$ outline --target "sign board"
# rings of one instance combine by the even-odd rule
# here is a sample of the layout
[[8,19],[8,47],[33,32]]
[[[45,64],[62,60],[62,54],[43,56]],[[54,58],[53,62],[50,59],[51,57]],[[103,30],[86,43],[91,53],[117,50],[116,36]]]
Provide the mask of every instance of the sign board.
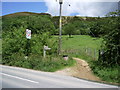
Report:
[[46,50],[50,50],[52,48],[48,48],[48,46],[44,46],[45,51]]
[[43,51],[43,55],[45,58],[46,54],[46,50],[50,50],[52,48],[47,48],[49,47],[44,45]]
[[27,29],[26,30],[26,37],[27,39],[31,39],[31,30]]

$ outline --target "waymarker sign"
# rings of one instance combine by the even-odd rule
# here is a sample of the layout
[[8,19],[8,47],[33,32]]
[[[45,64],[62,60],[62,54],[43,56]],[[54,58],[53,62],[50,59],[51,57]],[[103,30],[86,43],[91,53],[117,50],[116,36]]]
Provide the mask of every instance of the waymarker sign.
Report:
[[27,39],[31,39],[31,30],[27,29],[26,30],[26,37]]

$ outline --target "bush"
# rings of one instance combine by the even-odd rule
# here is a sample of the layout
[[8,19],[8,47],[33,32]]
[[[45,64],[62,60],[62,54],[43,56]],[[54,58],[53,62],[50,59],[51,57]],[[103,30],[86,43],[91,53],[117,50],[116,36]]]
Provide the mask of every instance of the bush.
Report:
[[[44,45],[48,45],[51,49],[48,54],[52,54],[56,52],[57,52],[56,40],[50,40],[52,39],[51,35],[53,34],[55,29],[54,25],[51,20],[51,16],[49,15],[44,15],[34,14],[30,14],[32,15],[23,16],[25,15],[16,16],[18,15],[13,16],[15,15],[9,17],[5,16],[2,17],[2,30],[3,28],[2,37],[3,41],[2,46],[3,46],[2,49],[3,60],[11,60],[12,58],[11,56],[16,53],[21,53],[26,55],[31,54],[38,54],[42,56],[43,54],[43,47]],[[26,29],[31,29],[32,33],[32,38],[29,40],[27,40],[25,36],[26,36]]]
[[120,83],[119,74],[119,70],[118,70],[120,67],[119,66],[107,67],[103,66],[99,63],[95,61],[90,64],[92,69],[95,74],[103,80],[108,82],[115,83]]
[[3,32],[3,47],[2,51],[3,49],[2,55],[3,53],[3,60],[8,59],[12,59],[12,54],[17,53],[21,53],[26,55],[29,54],[38,54],[42,56],[43,54],[43,47],[44,45],[48,45],[51,49],[52,48],[49,52],[48,54],[52,54],[57,52],[57,43],[55,42],[58,42],[54,39],[53,41],[52,37],[51,37],[49,32],[44,33],[40,34],[32,34],[32,38],[29,40],[26,39],[25,35],[25,31],[26,29],[22,27],[20,28],[17,30],[18,29],[14,29],[14,32]]
[[50,72],[53,72],[57,70],[61,69],[65,67],[68,67],[74,65],[75,61],[70,58],[68,61],[63,60],[63,59],[64,58],[60,57],[55,56],[57,57],[53,56],[55,57],[49,56],[48,56],[45,58],[42,57],[38,55],[31,55],[26,59],[25,60],[25,55],[23,54],[19,55],[21,54],[16,54],[12,55],[12,60],[8,60],[10,61],[8,62],[3,63],[5,64],[13,66],[16,66],[26,68],[38,70]]
[[[98,59],[99,63],[101,63],[105,66],[113,66],[120,65],[120,60],[119,62],[120,54],[120,38],[119,40],[120,32],[120,22],[118,22],[120,19],[120,17],[112,16],[113,17],[108,17],[109,19],[109,24],[110,25],[106,26],[109,31],[109,33],[105,35],[103,39],[104,39],[103,46],[103,50],[104,50],[103,54],[99,55],[99,61]],[[103,29],[106,30],[106,28]]]

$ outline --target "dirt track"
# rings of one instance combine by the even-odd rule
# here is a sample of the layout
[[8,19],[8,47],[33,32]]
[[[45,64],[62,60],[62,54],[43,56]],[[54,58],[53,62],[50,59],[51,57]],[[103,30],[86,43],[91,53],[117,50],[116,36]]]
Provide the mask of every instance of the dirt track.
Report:
[[72,58],[77,61],[77,63],[74,67],[66,68],[67,69],[60,70],[56,72],[55,73],[59,74],[72,76],[84,79],[95,81],[102,81],[100,79],[93,74],[87,62],[81,59],[77,58]]

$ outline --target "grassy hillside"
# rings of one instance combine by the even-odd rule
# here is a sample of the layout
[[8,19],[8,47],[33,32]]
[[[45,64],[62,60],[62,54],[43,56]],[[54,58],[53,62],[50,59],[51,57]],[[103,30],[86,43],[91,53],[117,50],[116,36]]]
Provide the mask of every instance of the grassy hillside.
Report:
[[[18,13],[14,13],[2,16],[2,18],[8,18],[15,17],[28,16],[33,16],[31,15],[35,16],[44,15],[50,16],[52,21],[54,24],[56,28],[56,30],[59,26],[59,16],[52,16],[48,13],[41,13],[27,12],[16,12]],[[82,21],[94,21],[98,19],[97,17],[88,17],[74,16],[62,16],[62,24],[63,26],[68,23],[75,21],[79,21],[77,20]]]
[[5,17],[12,17],[19,16],[23,16],[36,15],[45,15],[52,16],[50,14],[46,13],[40,13],[28,12],[18,12],[16,13],[9,14],[7,15],[2,16]]

